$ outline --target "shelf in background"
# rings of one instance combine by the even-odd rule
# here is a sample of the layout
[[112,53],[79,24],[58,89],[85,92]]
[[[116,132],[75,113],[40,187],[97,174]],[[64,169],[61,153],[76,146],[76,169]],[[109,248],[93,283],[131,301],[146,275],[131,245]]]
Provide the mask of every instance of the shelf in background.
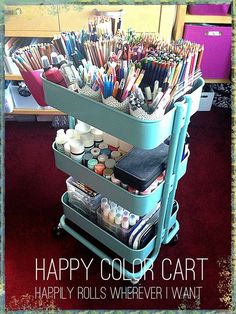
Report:
[[64,115],[64,113],[60,111],[53,109],[37,109],[19,108],[14,108],[13,112],[9,113],[6,114],[9,115]]
[[231,15],[221,16],[216,16],[202,15],[198,15],[186,14],[185,17],[185,23],[206,23],[223,24],[230,24],[232,23],[232,19]]
[[17,74],[12,74],[6,73],[5,76],[5,80],[23,80],[22,76]]
[[205,83],[229,83],[232,82],[228,79],[205,79]]

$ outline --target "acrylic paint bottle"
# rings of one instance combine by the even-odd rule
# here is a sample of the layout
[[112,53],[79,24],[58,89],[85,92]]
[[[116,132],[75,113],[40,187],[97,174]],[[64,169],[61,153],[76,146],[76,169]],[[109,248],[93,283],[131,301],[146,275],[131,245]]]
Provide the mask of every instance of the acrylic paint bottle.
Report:
[[67,87],[66,83],[62,74],[58,68],[56,67],[51,67],[47,56],[42,56],[41,59],[42,64],[44,71],[44,75],[46,79],[52,82],[62,86]]
[[57,150],[63,153],[64,153],[64,145],[67,141],[67,138],[65,133],[59,133],[56,137],[55,141]]
[[81,141],[77,140],[71,140],[70,142],[70,146],[71,158],[77,162],[80,163],[82,163],[82,159],[84,154],[84,146]]

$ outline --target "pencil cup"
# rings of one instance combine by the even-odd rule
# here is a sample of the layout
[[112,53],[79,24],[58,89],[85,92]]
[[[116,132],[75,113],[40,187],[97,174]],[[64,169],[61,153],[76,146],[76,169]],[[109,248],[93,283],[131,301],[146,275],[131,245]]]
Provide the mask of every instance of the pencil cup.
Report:
[[163,117],[164,113],[157,110],[152,113],[153,114],[148,114],[146,111],[141,108],[138,108],[134,110],[133,110],[130,105],[130,114],[135,117],[142,120],[159,120]]
[[42,106],[47,106],[44,96],[43,85],[41,77],[41,72],[42,74],[43,70],[35,70],[33,71],[20,71],[20,72],[25,83],[29,89],[32,95],[41,107]]
[[121,111],[127,113],[129,113],[129,100],[128,98],[122,102],[121,103],[118,101],[112,96],[111,96],[107,98],[102,97],[102,102],[107,105],[112,107],[113,108]]
[[100,93],[100,91],[95,91],[90,87],[87,85],[85,85],[85,86],[80,89],[79,88],[79,93],[81,93],[83,95],[93,99],[99,102],[102,102],[102,97]]

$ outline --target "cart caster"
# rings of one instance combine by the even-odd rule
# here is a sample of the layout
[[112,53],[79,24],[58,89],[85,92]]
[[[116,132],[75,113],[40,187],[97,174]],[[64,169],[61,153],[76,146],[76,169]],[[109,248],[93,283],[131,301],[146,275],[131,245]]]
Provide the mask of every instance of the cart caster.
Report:
[[52,231],[52,232],[54,236],[58,237],[64,234],[64,229],[61,227],[60,222],[57,226],[53,226]]
[[135,285],[139,283],[140,279],[132,279],[130,280],[133,285]]
[[177,244],[178,242],[178,234],[176,234],[171,240],[168,244],[171,246],[173,246]]

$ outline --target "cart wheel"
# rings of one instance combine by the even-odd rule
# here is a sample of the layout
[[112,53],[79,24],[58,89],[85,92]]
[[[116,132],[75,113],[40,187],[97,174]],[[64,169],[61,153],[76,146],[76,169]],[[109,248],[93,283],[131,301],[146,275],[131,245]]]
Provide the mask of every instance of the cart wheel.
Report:
[[173,246],[177,244],[178,242],[178,234],[176,234],[168,244],[171,246]]
[[130,280],[133,285],[139,284],[137,283],[141,280],[139,279],[132,279]]
[[53,226],[52,231],[53,235],[57,237],[61,236],[64,232],[64,229],[61,227],[60,222],[57,226]]

